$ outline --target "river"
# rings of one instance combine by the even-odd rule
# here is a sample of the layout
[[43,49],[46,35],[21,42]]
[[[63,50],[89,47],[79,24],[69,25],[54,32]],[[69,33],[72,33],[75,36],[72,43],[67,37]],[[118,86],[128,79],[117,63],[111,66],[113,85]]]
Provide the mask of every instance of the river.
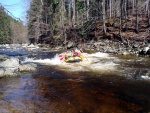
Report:
[[[25,72],[18,76],[12,77],[6,77],[0,78],[0,112],[3,113],[149,113],[150,111],[150,58],[145,57],[117,55],[98,52],[87,53],[83,53],[84,57],[85,57],[83,62],[75,63],[66,63],[59,60],[58,55],[62,51],[44,51],[39,49],[29,52],[20,47],[16,50],[20,51],[20,54],[23,53],[21,57],[21,62],[33,62],[38,64],[37,71],[33,73],[29,72]],[[1,54],[9,53],[10,48],[6,51],[3,51],[7,49],[1,48]],[[18,57],[18,53],[16,56],[14,55],[11,49],[10,55]]]

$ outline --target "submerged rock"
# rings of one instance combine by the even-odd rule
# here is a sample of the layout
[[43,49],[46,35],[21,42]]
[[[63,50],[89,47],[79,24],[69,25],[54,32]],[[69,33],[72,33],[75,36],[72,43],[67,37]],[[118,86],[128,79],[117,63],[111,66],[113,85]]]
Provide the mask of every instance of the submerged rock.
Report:
[[37,65],[33,63],[28,63],[30,64],[23,64],[18,67],[18,68],[20,72],[23,71],[36,71],[36,69]]

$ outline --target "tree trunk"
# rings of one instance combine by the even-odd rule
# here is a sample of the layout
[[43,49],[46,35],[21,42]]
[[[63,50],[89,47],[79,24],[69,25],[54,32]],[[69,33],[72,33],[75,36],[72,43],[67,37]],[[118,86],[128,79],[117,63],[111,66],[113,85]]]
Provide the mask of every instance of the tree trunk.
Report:
[[87,0],[87,21],[89,21],[89,0]]
[[41,4],[43,5],[43,0],[41,0]]
[[128,28],[127,23],[127,0],[124,0],[124,8],[125,20],[125,30],[129,29]]
[[73,12],[72,23],[73,21],[73,28],[75,26],[76,20],[76,11],[75,4],[75,0],[72,0],[72,4]]
[[106,30],[105,19],[105,15],[106,17],[105,12],[105,0],[102,0],[102,5],[103,17],[103,28],[104,34],[106,34]]
[[71,24],[71,2],[69,0],[68,9],[68,13],[69,23],[69,27]]
[[132,0],[132,15],[134,15],[134,8],[135,2],[136,1]]
[[150,8],[150,0],[148,0],[147,8],[148,20],[148,27],[150,27],[150,13],[149,15],[150,11],[149,12]]
[[66,38],[67,40],[66,35],[66,29],[64,20],[65,16],[64,18],[65,12],[65,4],[64,0],[61,1],[62,5],[61,3],[61,10],[62,8],[61,13],[61,17],[62,23],[61,21],[62,27],[64,38],[64,43],[66,47],[66,40],[67,42]]
[[121,0],[120,3],[120,26],[119,33],[121,36],[122,26],[122,18],[123,14],[122,16],[123,10],[123,0]]
[[109,18],[113,17],[112,16],[112,0],[109,0]]
[[139,28],[138,23],[139,25],[138,16],[138,0],[136,0],[136,29],[135,30],[137,34],[139,32]]

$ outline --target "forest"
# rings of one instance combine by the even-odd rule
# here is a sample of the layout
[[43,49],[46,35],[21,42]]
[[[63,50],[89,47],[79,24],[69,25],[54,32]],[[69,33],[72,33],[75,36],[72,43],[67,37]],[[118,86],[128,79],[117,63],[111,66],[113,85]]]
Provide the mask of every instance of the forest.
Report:
[[[1,16],[1,33],[0,35],[1,43],[22,43],[27,42],[28,39],[30,43],[37,44],[46,44],[50,47],[69,48],[75,47],[95,49],[100,51],[107,52],[116,52],[116,49],[123,49],[120,46],[126,49],[130,49],[137,48],[147,46],[150,42],[150,37],[149,33],[150,27],[150,0],[30,0],[29,9],[27,12],[27,25],[23,25],[20,21],[16,21],[6,14],[4,13]],[[2,7],[0,12],[4,12]],[[8,19],[2,19],[6,17]]]
[[27,28],[24,24],[23,26],[22,20],[21,22],[18,18],[18,20],[12,17],[10,12],[7,11],[9,10],[6,10],[0,3],[0,44],[11,44],[26,43],[27,41]]
[[32,42],[39,43],[43,43],[50,44],[53,48],[53,46],[70,47],[79,45],[85,43],[101,42],[105,40],[104,39],[116,41],[125,44],[129,46],[130,40],[136,40],[141,41],[145,43],[149,42],[150,38],[149,34],[150,20],[150,12],[149,14],[150,6],[150,0],[31,0],[30,8],[28,12],[28,32],[29,38]]

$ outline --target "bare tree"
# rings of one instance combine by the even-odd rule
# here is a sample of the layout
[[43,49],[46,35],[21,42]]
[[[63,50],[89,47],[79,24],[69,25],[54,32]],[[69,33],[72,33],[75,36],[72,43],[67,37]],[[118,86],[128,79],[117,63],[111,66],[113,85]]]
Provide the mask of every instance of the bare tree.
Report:
[[112,0],[109,0],[109,18],[113,17],[112,16]]
[[121,35],[122,28],[122,24],[123,12],[123,0],[121,0],[120,3],[120,25],[119,34]]
[[87,0],[87,20],[89,20],[89,0]]
[[21,22],[12,21],[10,22],[12,33],[12,43],[14,44],[23,43],[27,43],[27,39],[28,41],[27,36],[27,27],[22,24]]
[[140,0],[136,0],[136,30],[135,28],[137,34],[139,32],[139,28],[138,23],[139,25],[138,14],[138,1]]
[[68,10],[68,14],[69,26],[71,23],[71,10],[72,12],[71,7],[71,1],[69,1],[67,2]]
[[128,28],[127,23],[127,0],[124,0],[124,9],[125,21],[125,30],[129,29]]
[[105,20],[106,16],[105,18],[106,15],[105,10],[105,0],[102,0],[102,10],[103,14],[102,12],[103,18],[103,29],[105,35],[106,33],[106,29]]
[[67,36],[66,38],[66,33],[65,20],[65,0],[61,0],[61,21],[62,27],[64,38],[64,43],[66,46],[66,42]]
[[149,12],[150,8],[150,0],[148,0],[147,7],[148,20],[148,25],[150,28],[150,10]]
[[135,8],[134,10],[135,7],[135,0],[132,0],[132,16],[134,13]]
[[73,12],[72,23],[73,21],[73,28],[75,26],[76,20],[76,5],[74,4],[76,4],[75,0],[72,0],[72,4]]

